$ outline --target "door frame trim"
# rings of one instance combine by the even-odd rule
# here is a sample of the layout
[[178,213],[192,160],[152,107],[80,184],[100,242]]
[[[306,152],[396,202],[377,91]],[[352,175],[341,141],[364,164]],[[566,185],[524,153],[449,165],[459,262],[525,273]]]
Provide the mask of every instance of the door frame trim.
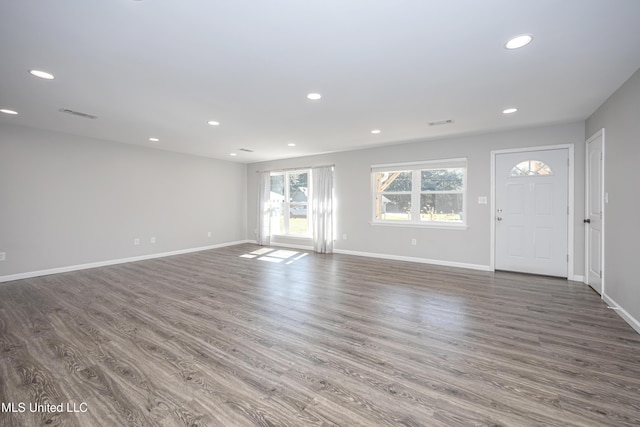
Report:
[[[602,211],[601,216],[601,255],[600,259],[601,267],[601,298],[605,299],[605,217],[606,213],[605,168],[605,128],[601,128],[585,141],[585,196],[583,213],[585,219],[588,214],[589,192],[589,181],[587,175],[589,168],[588,147],[590,143],[598,138],[602,138],[602,165],[601,188],[602,189],[601,200]],[[589,261],[588,257],[589,245],[589,236],[588,227],[584,227],[585,250],[584,253],[584,274],[583,283],[589,285],[588,274]]]
[[557,145],[540,146],[512,149],[492,150],[490,154],[491,156],[490,177],[491,181],[490,190],[490,206],[491,210],[490,217],[490,271],[495,271],[495,204],[496,184],[495,180],[496,168],[496,156],[502,154],[507,154],[521,152],[532,152],[563,149],[567,149],[569,162],[568,169],[568,205],[569,211],[567,216],[568,220],[567,247],[568,254],[567,273],[567,279],[582,281],[583,277],[574,275],[574,243],[575,203],[574,196],[575,192],[574,165],[574,144],[561,144]]

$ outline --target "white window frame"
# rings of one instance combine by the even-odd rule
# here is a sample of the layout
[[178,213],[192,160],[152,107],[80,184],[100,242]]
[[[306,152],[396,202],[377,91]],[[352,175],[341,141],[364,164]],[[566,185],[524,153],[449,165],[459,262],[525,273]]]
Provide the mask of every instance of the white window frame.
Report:
[[[282,208],[284,219],[284,225],[283,223],[284,233],[271,233],[275,236],[279,236],[301,238],[309,238],[312,236],[311,227],[311,211],[310,207],[312,190],[311,185],[312,173],[311,169],[301,168],[302,169],[275,171],[270,172],[270,178],[279,175],[284,175],[284,199]],[[300,205],[302,202],[291,202],[290,197],[289,174],[299,174],[301,173],[307,173],[307,200],[306,204],[307,208],[307,230],[306,234],[292,234],[290,231],[290,208],[293,206]]]
[[[371,219],[370,224],[377,225],[403,227],[413,227],[459,229],[466,229],[468,212],[467,197],[467,185],[468,165],[467,158],[445,159],[402,163],[371,165]],[[448,194],[461,192],[441,191],[421,191],[421,170],[445,169],[449,168],[460,168],[464,169],[462,189],[463,205],[462,222],[434,221],[424,221],[420,219],[420,206],[421,194]],[[398,172],[401,171],[412,171],[412,186],[410,192],[385,192],[389,194],[411,194],[411,220],[385,220],[376,218],[376,198],[377,194],[376,183],[376,173],[383,172]]]

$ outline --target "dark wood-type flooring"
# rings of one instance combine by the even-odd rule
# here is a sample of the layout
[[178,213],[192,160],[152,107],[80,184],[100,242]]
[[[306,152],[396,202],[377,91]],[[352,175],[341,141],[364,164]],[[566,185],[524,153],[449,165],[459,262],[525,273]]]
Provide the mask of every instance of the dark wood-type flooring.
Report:
[[[640,337],[586,285],[559,279],[500,272],[492,273],[334,254],[327,255],[278,252],[268,259],[239,257],[261,248],[254,245],[241,245],[203,252],[35,278],[0,284],[0,400],[4,405],[0,426],[249,426],[332,426],[534,426],[640,426]],[[87,412],[31,412],[28,405],[62,403]],[[26,412],[8,412],[10,402],[17,410],[22,401]]]

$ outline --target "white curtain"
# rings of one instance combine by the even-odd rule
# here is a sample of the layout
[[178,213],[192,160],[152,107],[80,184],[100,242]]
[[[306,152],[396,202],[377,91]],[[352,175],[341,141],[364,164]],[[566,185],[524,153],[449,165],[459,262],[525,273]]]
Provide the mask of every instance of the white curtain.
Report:
[[271,236],[270,227],[271,214],[270,197],[271,184],[270,183],[270,172],[260,172],[259,180],[258,199],[257,233],[256,240],[259,245],[269,245]]
[[321,253],[329,253],[333,252],[334,237],[333,216],[333,166],[312,168],[312,190],[311,211],[313,235],[313,246],[315,251]]

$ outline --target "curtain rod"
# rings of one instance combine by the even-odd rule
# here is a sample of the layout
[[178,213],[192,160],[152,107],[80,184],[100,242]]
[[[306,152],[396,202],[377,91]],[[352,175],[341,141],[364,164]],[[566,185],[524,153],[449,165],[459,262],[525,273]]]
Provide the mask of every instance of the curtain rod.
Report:
[[266,170],[257,170],[256,173],[269,172],[282,172],[295,170],[310,169],[324,167],[335,167],[335,164],[331,164],[329,165],[310,166],[306,166],[287,168],[280,169]]

